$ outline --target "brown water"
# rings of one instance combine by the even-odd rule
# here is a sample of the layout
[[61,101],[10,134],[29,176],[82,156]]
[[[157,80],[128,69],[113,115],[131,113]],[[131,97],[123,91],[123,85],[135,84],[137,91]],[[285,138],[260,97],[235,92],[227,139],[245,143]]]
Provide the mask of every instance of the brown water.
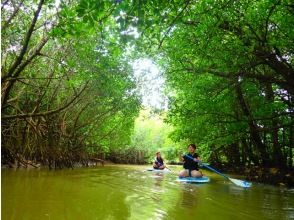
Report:
[[[244,189],[239,187],[219,176],[207,171],[205,174],[211,178],[211,183],[202,184],[176,183],[176,173],[170,173],[161,175],[146,171],[147,166],[121,166],[109,166],[93,168],[79,168],[72,170],[51,171],[45,170],[2,170],[2,191],[1,215],[3,220],[10,219],[34,220],[47,219],[89,220],[96,219],[116,219],[120,220],[129,219],[139,220],[152,219],[201,219],[206,220],[215,219],[219,220],[242,219],[247,220],[256,219],[260,220],[265,219],[294,219],[294,189],[288,189],[259,184],[255,184],[249,189]],[[170,167],[176,171],[181,167]]]

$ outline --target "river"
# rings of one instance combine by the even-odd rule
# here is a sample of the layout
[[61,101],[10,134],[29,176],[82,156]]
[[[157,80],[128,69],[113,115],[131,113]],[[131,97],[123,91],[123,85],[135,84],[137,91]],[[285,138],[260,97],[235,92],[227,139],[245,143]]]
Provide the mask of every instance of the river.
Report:
[[239,187],[219,176],[207,171],[203,172],[212,179],[210,183],[198,184],[180,183],[176,181],[176,172],[181,168],[177,166],[170,166],[174,172],[167,174],[156,174],[145,170],[148,166],[110,165],[104,167],[68,169],[64,170],[50,171],[45,169],[37,170],[16,170],[2,169],[1,193],[2,191],[1,214],[2,220],[38,220],[42,219],[59,220],[99,220],[103,219],[116,220],[132,219],[136,220],[185,219],[190,220],[194,219],[211,220],[235,220],[272,219],[276,220],[289,219],[294,219],[294,189],[289,189],[254,183],[250,189],[244,189]]

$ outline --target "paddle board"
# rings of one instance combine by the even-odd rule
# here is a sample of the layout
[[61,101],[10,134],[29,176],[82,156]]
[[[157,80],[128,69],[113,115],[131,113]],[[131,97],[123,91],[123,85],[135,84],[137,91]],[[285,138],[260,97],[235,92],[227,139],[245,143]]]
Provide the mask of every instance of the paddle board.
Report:
[[210,182],[210,178],[206,176],[201,176],[203,177],[178,177],[177,180],[179,182],[197,183],[205,183]]
[[171,171],[167,169],[162,169],[164,170],[149,168],[151,169],[147,169],[147,171],[149,171],[157,173],[170,173]]

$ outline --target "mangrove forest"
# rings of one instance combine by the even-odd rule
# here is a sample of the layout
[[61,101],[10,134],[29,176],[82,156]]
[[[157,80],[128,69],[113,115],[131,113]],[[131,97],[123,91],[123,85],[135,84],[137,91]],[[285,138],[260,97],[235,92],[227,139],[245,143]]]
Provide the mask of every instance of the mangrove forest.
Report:
[[201,160],[225,172],[244,175],[247,180],[294,187],[294,10],[294,3],[290,0],[90,0],[2,0],[1,8],[1,167],[26,168],[67,169],[107,162],[126,164],[150,164],[159,150],[168,164],[179,164],[190,143],[195,143]]

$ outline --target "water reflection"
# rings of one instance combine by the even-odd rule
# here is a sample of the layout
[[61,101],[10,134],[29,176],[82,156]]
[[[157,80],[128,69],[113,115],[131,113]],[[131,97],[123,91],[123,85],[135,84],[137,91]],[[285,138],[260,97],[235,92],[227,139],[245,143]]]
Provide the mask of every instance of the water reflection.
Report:
[[164,174],[161,174],[157,173],[159,174],[155,174],[153,175],[154,181],[154,185],[153,190],[154,188],[155,192],[162,192],[164,191],[162,185],[164,178]]
[[161,173],[154,173],[156,174],[152,175],[152,178],[154,178],[154,183],[152,188],[151,191],[153,193],[153,197],[152,198],[155,204],[154,212],[153,210],[154,216],[151,218],[154,219],[158,219],[158,220],[162,219],[167,216],[167,214],[165,210],[164,198],[165,196],[165,189],[164,184],[163,186],[165,174]]
[[183,185],[179,188],[181,188],[180,206],[186,208],[197,208],[197,193],[196,189],[197,189],[194,185],[196,184],[185,183],[180,185]]
[[130,211],[129,204],[125,202],[126,193],[117,189],[109,187],[98,182],[94,185],[89,179],[91,179],[90,174],[85,178],[77,172],[73,175],[58,175],[63,172],[41,172],[41,175],[34,175],[37,173],[28,173],[24,172],[17,172],[11,175],[4,174],[2,181],[2,219],[28,219],[32,220],[37,219],[94,219],[128,219],[130,216]]

